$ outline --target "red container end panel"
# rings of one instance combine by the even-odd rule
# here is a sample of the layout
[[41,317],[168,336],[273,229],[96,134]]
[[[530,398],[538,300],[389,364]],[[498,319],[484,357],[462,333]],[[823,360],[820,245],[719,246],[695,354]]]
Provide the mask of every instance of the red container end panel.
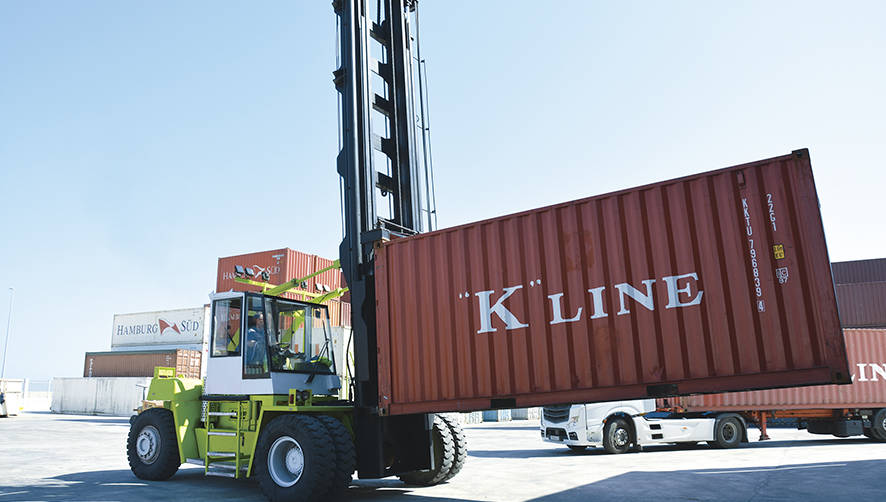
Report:
[[841,382],[848,382],[847,364],[808,151],[803,150],[781,157],[567,203],[388,242],[378,249],[376,268],[378,319],[379,408],[390,414],[532,406]]
[[844,333],[853,385],[827,385],[756,391],[690,396],[670,400],[691,411],[820,409],[825,408],[841,409],[846,408],[879,408],[886,407],[886,329],[845,329]]
[[836,293],[838,301],[841,322],[844,327],[868,327],[872,328],[879,327],[886,327],[886,282],[870,282],[866,283],[836,284]]

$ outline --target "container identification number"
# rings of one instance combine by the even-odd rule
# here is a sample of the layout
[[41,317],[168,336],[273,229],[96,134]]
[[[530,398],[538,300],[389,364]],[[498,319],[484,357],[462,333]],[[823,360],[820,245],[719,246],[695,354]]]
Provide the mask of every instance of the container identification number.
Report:
[[[748,204],[746,198],[742,198],[742,205],[743,213],[746,225],[746,232],[748,239],[749,252],[753,282],[755,293],[758,298],[762,297],[762,288],[757,257],[757,252],[754,246],[753,231]],[[758,304],[758,310],[763,311],[762,300]]]

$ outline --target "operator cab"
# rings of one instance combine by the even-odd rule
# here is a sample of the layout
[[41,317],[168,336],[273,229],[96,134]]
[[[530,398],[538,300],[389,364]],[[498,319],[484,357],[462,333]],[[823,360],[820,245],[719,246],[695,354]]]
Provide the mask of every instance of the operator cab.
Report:
[[327,306],[248,292],[229,292],[212,295],[211,347],[204,393],[211,395],[249,395],[288,394],[290,389],[310,390],[317,395],[333,395],[339,392],[341,383],[336,371],[332,348],[331,329]]

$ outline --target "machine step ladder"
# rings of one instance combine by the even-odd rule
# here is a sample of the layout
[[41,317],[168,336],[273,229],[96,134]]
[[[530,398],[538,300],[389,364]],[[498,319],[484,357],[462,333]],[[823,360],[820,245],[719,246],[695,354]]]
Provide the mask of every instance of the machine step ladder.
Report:
[[[203,463],[205,475],[228,477],[237,479],[243,477],[247,474],[250,459],[250,455],[243,451],[245,447],[245,433],[248,429],[249,411],[249,401],[232,402],[228,401],[208,401],[205,419],[206,430],[205,455]],[[225,407],[226,411],[221,411],[223,402],[234,406],[235,411],[229,411],[230,406]],[[219,424],[223,417],[229,419],[223,425]]]

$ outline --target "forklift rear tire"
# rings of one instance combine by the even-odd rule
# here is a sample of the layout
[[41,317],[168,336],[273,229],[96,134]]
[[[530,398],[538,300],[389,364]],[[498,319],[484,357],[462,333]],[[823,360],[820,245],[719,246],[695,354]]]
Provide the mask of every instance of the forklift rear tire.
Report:
[[323,423],[315,417],[306,415],[282,415],[272,420],[261,434],[255,454],[254,469],[260,488],[267,498],[272,501],[306,502],[320,499],[330,488],[332,480],[335,461],[335,447],[329,433]]
[[886,441],[886,408],[884,408],[876,411],[871,419],[871,425],[870,432],[874,439],[881,441]]
[[326,495],[320,500],[340,500],[350,485],[352,479],[352,475],[356,469],[356,452],[353,439],[349,431],[340,420],[331,416],[319,416],[317,417],[326,428],[333,442],[335,453],[334,471],[330,488]]
[[136,416],[132,421],[127,441],[127,455],[129,464],[133,473],[140,479],[158,481],[168,479],[174,475],[180,466],[179,448],[174,430],[174,420],[172,412],[164,408],[151,408]]
[[457,420],[454,415],[438,415],[445,423],[448,427],[452,435],[454,452],[453,453],[453,461],[449,471],[442,481],[447,481],[457,475],[463,467],[467,457],[467,439],[461,424]]
[[432,435],[434,456],[434,468],[426,471],[416,471],[404,474],[398,476],[400,480],[407,484],[423,486],[432,486],[440,483],[444,481],[449,473],[453,464],[455,452],[454,450],[453,437],[449,428],[439,415],[435,415],[433,425]]
[[738,447],[742,441],[743,433],[742,422],[737,418],[732,416],[718,420],[715,426],[715,433],[713,441],[708,441],[708,444],[716,448],[726,449]]
[[603,432],[603,444],[604,448],[608,453],[615,454],[621,454],[629,451],[634,440],[632,436],[631,430],[626,420],[619,417],[615,417],[606,422]]

